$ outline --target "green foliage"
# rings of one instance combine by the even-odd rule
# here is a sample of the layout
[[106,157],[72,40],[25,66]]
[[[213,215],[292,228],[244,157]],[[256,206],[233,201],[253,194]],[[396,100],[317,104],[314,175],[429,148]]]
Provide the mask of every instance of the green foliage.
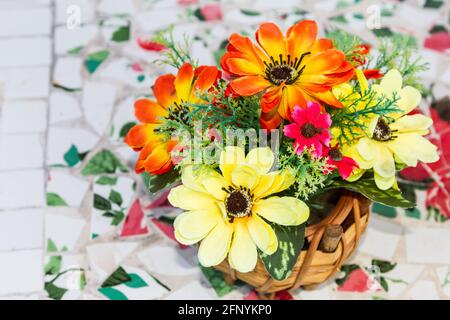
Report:
[[128,168],[109,150],[102,150],[93,156],[92,158],[82,170],[81,174],[85,176],[91,175],[108,174],[113,174],[117,171],[124,172],[122,173],[128,172]]
[[313,155],[312,150],[305,149],[300,155],[297,154],[290,144],[289,146],[285,146],[285,152],[282,151],[280,155],[280,168],[295,171],[295,182],[290,188],[296,197],[304,200],[308,200],[310,196],[316,193],[321,188],[325,187],[328,179],[327,173],[328,171],[327,158],[318,158]]
[[400,97],[395,93],[392,98],[382,97],[377,97],[376,92],[370,89],[359,96],[354,93],[352,93],[339,99],[343,103],[345,107],[340,109],[329,109],[332,121],[332,128],[336,130],[334,134],[340,144],[351,144],[356,140],[361,138],[367,135],[368,127],[371,119],[376,116],[382,116],[389,121],[393,120],[391,115],[402,110],[396,105]]
[[68,206],[64,199],[62,197],[55,193],[49,192],[48,191],[46,195],[47,201],[47,206]]
[[175,169],[160,175],[151,175],[146,172],[142,174],[144,185],[150,192],[155,193],[164,189],[168,188],[173,185],[180,180],[180,172]]
[[357,48],[363,44],[364,44],[363,40],[357,36],[351,34],[342,30],[338,29],[334,29],[326,32],[326,37],[332,40],[333,44],[337,49],[342,51],[346,55],[346,60],[354,63],[357,61],[364,61],[365,57],[362,53],[362,51]]
[[173,35],[173,24],[168,29],[163,31],[157,32],[153,40],[154,41],[163,45],[167,48],[162,54],[163,58],[156,61],[161,64],[165,64],[170,65],[176,68],[180,67],[187,62],[194,66],[197,66],[198,62],[194,60],[190,55],[189,50],[191,44],[187,36],[184,37],[184,41],[180,44],[175,42]]

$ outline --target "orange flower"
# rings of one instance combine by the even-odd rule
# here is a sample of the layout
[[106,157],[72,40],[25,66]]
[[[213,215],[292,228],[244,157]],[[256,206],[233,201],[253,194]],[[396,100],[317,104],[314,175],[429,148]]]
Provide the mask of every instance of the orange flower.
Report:
[[163,75],[157,78],[153,87],[153,91],[156,101],[148,99],[140,99],[135,102],[135,116],[141,122],[132,127],[125,138],[125,142],[136,151],[141,151],[135,168],[137,173],[141,173],[145,171],[151,174],[161,174],[169,171],[174,167],[170,153],[177,143],[173,140],[167,141],[164,135],[158,133],[156,129],[169,117],[169,108],[172,112],[181,113],[185,112],[186,103],[197,103],[200,99],[197,93],[209,90],[220,76],[220,72],[216,67],[210,66],[202,66],[195,69],[187,63],[180,67],[177,76],[170,74]]
[[339,108],[344,107],[331,92],[332,87],[347,81],[353,77],[354,67],[345,58],[345,54],[334,48],[330,39],[317,39],[317,26],[315,21],[304,20],[291,27],[288,31],[285,38],[278,26],[272,23],[262,23],[256,33],[256,39],[259,45],[254,44],[248,37],[232,34],[229,40],[227,51],[222,58],[221,63],[222,68],[234,78],[230,84],[233,91],[242,96],[248,96],[263,92],[261,105],[262,109],[261,122],[262,127],[268,129],[277,128],[283,119],[289,119],[294,107],[298,105],[305,108],[308,100],[326,104]]

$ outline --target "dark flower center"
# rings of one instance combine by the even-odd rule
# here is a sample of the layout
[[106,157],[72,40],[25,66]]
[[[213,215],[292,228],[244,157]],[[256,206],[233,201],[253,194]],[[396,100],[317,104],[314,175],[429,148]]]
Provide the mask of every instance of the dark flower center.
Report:
[[343,156],[339,149],[337,148],[331,148],[329,152],[329,156],[332,160],[337,161],[341,161]]
[[309,123],[305,123],[301,128],[301,135],[307,138],[311,138],[317,134],[321,133],[321,129],[320,129],[316,127],[313,124]]
[[271,55],[270,62],[266,61],[264,63],[266,67],[265,73],[267,79],[275,85],[279,85],[283,83],[290,84],[294,83],[302,73],[306,65],[301,66],[304,57],[310,54],[310,52],[305,52],[307,53],[302,54],[300,58],[296,57],[293,61],[288,53],[287,58],[283,58],[283,56],[281,53],[276,61]]
[[374,130],[372,138],[375,140],[380,141],[387,141],[395,139],[397,137],[392,134],[395,131],[392,131],[386,119],[380,117],[377,122],[376,126]]
[[170,120],[180,121],[186,125],[189,119],[189,109],[183,105],[183,101],[180,105],[176,101],[170,109],[170,114],[166,117],[169,121]]
[[252,201],[252,197],[249,192],[245,189],[237,189],[235,190],[228,190],[230,191],[226,197],[225,202],[225,208],[228,216],[233,219],[235,217],[244,217],[251,214]]

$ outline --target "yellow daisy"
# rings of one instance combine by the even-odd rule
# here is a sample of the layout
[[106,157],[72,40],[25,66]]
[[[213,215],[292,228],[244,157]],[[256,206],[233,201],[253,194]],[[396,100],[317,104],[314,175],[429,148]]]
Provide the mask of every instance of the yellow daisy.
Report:
[[226,147],[221,154],[219,167],[221,174],[214,170],[206,167],[187,166],[182,171],[182,185],[171,190],[168,198],[171,204],[187,211],[179,215],[174,222],[176,240],[184,244],[189,245],[200,242],[198,255],[200,264],[207,267],[219,264],[228,256],[228,261],[233,268],[240,272],[250,272],[255,268],[257,261],[257,248],[268,255],[272,254],[278,249],[278,242],[275,232],[265,220],[281,225],[288,226],[300,225],[306,221],[309,215],[309,209],[305,203],[293,197],[268,196],[285,190],[291,186],[294,181],[294,174],[287,170],[270,172],[274,162],[274,155],[269,148],[256,148],[250,151],[246,157],[243,148],[235,147]]
[[346,154],[356,160],[362,170],[373,168],[375,180],[377,187],[383,190],[391,188],[395,182],[395,162],[414,167],[420,161],[427,163],[438,161],[437,147],[422,136],[429,134],[429,128],[433,123],[430,118],[420,114],[406,115],[420,103],[421,96],[418,90],[410,86],[402,87],[402,76],[398,70],[393,69],[388,72],[380,83],[372,86],[378,96],[390,98],[396,93],[399,97],[397,105],[401,111],[390,115],[390,121],[383,117],[377,116],[370,120],[368,136],[360,139],[355,145],[348,148]]

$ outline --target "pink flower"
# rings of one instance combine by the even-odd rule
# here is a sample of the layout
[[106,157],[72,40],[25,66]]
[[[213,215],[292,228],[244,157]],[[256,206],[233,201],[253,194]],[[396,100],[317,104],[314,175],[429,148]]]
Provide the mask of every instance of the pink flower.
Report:
[[200,10],[201,14],[205,19],[206,21],[221,20],[222,18],[222,12],[221,7],[219,3],[216,3],[212,4],[208,4],[203,6]]
[[329,114],[321,113],[320,105],[314,102],[308,101],[305,109],[300,108],[299,106],[295,106],[292,114],[292,118],[294,122],[284,127],[284,133],[287,137],[295,139],[294,146],[298,154],[301,154],[305,148],[314,148],[314,154],[319,157],[323,157],[323,147],[329,147],[331,137],[328,130],[331,124],[331,119]]
[[327,164],[337,169],[341,177],[344,179],[348,178],[350,176],[354,169],[359,168],[359,167],[356,161],[349,157],[343,156],[339,149],[338,145],[330,148],[324,148],[324,155],[328,155],[328,159]]

